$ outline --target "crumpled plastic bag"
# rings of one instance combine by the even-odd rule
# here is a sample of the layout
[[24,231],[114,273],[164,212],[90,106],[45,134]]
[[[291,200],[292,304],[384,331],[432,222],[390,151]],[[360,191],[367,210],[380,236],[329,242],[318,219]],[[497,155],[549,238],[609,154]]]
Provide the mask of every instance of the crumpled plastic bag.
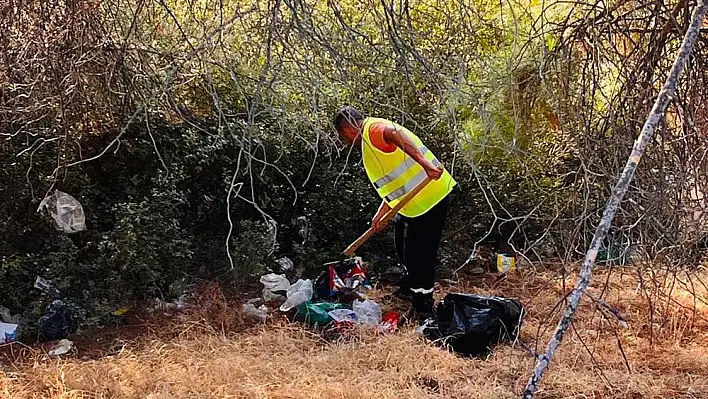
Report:
[[293,308],[294,308],[305,302],[310,301],[313,295],[313,285],[311,279],[304,280],[300,279],[287,289],[287,300],[281,305],[280,310],[286,312]]
[[290,283],[287,278],[283,275],[278,275],[274,273],[272,273],[261,276],[260,281],[264,286],[262,293],[263,299],[266,301],[270,301],[283,298],[283,295],[280,293],[285,293],[288,289],[290,287]]
[[353,310],[344,308],[339,309],[335,309],[328,312],[329,316],[332,318],[335,323],[358,323],[357,315]]
[[53,194],[46,197],[42,200],[37,211],[46,208],[49,214],[55,222],[55,228],[66,233],[74,233],[86,230],[85,221],[85,215],[81,204],[74,198],[68,194],[55,189]]
[[363,324],[371,326],[377,326],[381,321],[382,317],[382,313],[381,308],[375,301],[369,300],[361,301],[355,300],[352,304],[352,309],[355,314],[358,321]]
[[60,339],[57,343],[48,353],[49,356],[60,356],[69,353],[73,349],[74,345],[73,341],[66,339]]
[[450,293],[437,306],[435,320],[422,328],[422,332],[425,337],[436,342],[447,346],[458,354],[466,356],[477,356],[486,354],[497,344],[503,341],[513,341],[518,335],[524,311],[522,306],[518,300],[498,297],[489,297],[471,294]]

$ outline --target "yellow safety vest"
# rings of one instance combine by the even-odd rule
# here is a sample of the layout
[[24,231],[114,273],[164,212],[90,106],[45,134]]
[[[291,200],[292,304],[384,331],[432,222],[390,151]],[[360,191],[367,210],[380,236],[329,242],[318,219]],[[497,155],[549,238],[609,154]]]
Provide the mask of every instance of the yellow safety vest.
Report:
[[[365,118],[362,133],[362,149],[363,163],[368,177],[379,195],[390,207],[394,207],[409,192],[425,179],[426,173],[420,164],[399,148],[390,153],[383,152],[374,146],[370,140],[369,131],[371,125],[375,123],[383,123],[396,126],[396,128],[408,135],[419,148],[426,158],[436,166],[440,164],[433,153],[427,148],[417,136],[404,127],[385,119],[375,118]],[[433,180],[398,212],[404,216],[409,217],[417,217],[430,210],[451,192],[456,182],[446,169],[438,180]]]

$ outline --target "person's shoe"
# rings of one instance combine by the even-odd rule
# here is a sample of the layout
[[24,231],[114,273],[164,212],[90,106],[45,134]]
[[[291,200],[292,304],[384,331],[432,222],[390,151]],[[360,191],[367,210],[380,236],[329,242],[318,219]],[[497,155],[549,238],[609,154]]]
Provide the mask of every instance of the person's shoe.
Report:
[[434,319],[435,315],[434,307],[435,303],[432,293],[424,294],[412,293],[412,308],[407,315],[409,320],[414,320],[421,323],[430,318]]

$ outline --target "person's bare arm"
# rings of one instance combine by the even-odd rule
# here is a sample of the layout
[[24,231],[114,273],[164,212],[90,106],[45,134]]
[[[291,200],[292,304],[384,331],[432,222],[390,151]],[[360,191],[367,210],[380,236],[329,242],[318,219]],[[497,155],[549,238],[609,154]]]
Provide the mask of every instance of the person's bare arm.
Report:
[[444,169],[442,165],[436,167],[430,160],[426,159],[420,149],[406,133],[398,129],[393,125],[388,125],[385,129],[383,135],[386,142],[394,144],[421,165],[431,179],[435,180],[439,179],[442,174]]

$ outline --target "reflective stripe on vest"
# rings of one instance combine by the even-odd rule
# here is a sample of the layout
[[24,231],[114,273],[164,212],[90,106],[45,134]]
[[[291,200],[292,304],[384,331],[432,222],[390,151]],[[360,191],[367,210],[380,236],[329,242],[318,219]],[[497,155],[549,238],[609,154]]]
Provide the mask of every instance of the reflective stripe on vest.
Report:
[[[411,191],[419,184],[424,180],[427,175],[426,171],[422,170],[412,178],[409,182],[390,193],[386,196],[386,200],[390,202],[399,198]],[[432,160],[433,165],[437,167],[441,163],[436,159]]]
[[[383,188],[387,184],[400,176],[417,163],[415,160],[406,154],[404,161],[388,174],[382,177],[373,183],[377,189]],[[420,150],[424,156],[429,152],[429,149],[424,145],[420,147]]]

